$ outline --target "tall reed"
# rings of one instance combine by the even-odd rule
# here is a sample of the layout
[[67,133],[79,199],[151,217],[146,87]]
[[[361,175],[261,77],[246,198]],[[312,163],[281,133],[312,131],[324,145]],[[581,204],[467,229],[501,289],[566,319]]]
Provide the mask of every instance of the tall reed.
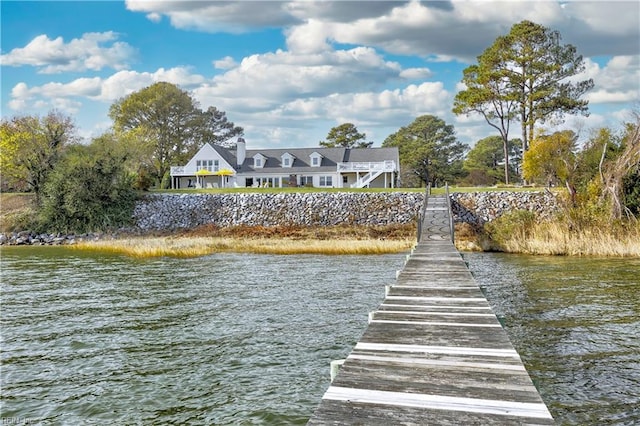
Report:
[[640,221],[622,222],[611,222],[594,218],[577,220],[575,216],[567,215],[548,221],[539,221],[525,213],[517,213],[500,219],[491,224],[485,226],[490,241],[484,245],[494,250],[515,253],[549,255],[590,256],[640,257]]

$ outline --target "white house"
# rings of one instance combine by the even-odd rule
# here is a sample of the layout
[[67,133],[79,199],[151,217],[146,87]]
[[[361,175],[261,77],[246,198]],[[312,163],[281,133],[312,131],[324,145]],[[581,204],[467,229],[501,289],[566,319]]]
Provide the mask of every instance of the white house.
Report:
[[205,144],[186,165],[171,167],[171,188],[180,188],[249,187],[273,187],[306,186],[333,188],[361,188],[365,187],[380,188],[394,187],[396,177],[399,172],[399,154],[397,148],[300,148],[247,150],[245,140],[239,137],[235,149],[230,149],[215,145]]

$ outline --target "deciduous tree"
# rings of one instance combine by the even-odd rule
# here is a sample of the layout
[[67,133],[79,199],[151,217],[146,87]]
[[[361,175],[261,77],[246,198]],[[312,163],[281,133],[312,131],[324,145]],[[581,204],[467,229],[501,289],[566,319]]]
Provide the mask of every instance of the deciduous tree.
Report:
[[1,135],[0,166],[3,178],[13,179],[15,185],[22,181],[26,183],[27,187],[35,193],[37,203],[41,201],[41,196],[46,180],[60,158],[63,151],[67,145],[77,141],[74,124],[71,118],[53,110],[46,117],[30,116],[15,117],[10,120],[2,122],[0,126]]
[[109,114],[113,121],[116,132],[138,131],[136,137],[142,137],[153,141],[152,157],[155,179],[159,182],[168,173],[172,164],[182,164],[192,157],[204,142],[222,143],[232,137],[241,135],[243,130],[227,120],[226,114],[213,107],[204,112],[200,110],[197,103],[189,93],[170,83],[159,82],[120,99],[111,106]]
[[550,185],[561,183],[566,186],[573,201],[575,201],[576,190],[574,181],[576,166],[577,135],[572,131],[569,130],[556,132],[550,135],[541,135],[535,140],[529,150],[524,154],[523,163],[523,176],[529,180],[541,180]]

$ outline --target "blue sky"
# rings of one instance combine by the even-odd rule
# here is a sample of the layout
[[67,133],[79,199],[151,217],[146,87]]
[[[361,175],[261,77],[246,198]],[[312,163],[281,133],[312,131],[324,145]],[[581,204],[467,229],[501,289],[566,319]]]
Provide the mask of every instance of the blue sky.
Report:
[[586,96],[590,103],[590,117],[566,116],[564,122],[547,123],[549,130],[571,128],[587,139],[592,130],[604,126],[619,128],[640,106],[640,2],[634,1],[377,1],[233,1],[45,1],[1,1],[1,109],[3,118],[26,114],[45,114],[54,108],[74,118],[80,135],[88,139],[109,129],[108,108],[115,100],[159,81],[169,81],[192,93],[203,109],[213,106],[226,112],[228,118],[244,129],[249,148],[317,146],[332,127],[350,121],[378,147],[386,137],[422,114],[432,114],[455,126],[459,139],[469,145],[496,132],[479,117],[455,117],[451,112],[453,98],[458,91],[463,69],[515,23],[527,19],[560,32],[564,43],[572,43],[585,58],[586,70],[580,78],[594,78],[595,88]]

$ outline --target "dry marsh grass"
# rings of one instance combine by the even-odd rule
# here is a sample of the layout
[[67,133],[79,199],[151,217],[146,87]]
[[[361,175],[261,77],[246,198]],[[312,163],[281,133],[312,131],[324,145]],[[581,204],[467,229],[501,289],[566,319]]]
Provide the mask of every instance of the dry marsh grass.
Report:
[[180,258],[195,257],[224,252],[270,254],[288,255],[295,254],[314,254],[335,255],[356,254],[363,255],[397,253],[409,250],[414,244],[414,240],[323,240],[301,239],[296,240],[281,238],[261,238],[197,237],[173,236],[171,237],[149,237],[81,242],[71,247],[75,249],[127,255],[138,258],[163,257],[175,257]]
[[640,257],[640,224],[619,229],[590,227],[572,231],[568,231],[562,223],[552,222],[537,223],[526,235],[516,233],[512,238],[502,243],[501,248],[507,252],[546,255],[591,256],[630,257]]
[[194,257],[227,252],[289,255],[294,254],[318,254],[333,255],[356,254],[360,255],[398,253],[409,250],[415,243],[415,224],[372,227],[368,226],[328,226],[324,227],[278,226],[272,227],[250,226],[219,227],[211,225],[203,226],[173,235],[161,235],[81,242],[71,247],[75,249],[127,255],[138,258],[159,257]]
[[34,213],[33,207],[35,198],[33,194],[15,193],[0,193],[0,232],[9,232],[19,224],[22,217],[25,217]]

